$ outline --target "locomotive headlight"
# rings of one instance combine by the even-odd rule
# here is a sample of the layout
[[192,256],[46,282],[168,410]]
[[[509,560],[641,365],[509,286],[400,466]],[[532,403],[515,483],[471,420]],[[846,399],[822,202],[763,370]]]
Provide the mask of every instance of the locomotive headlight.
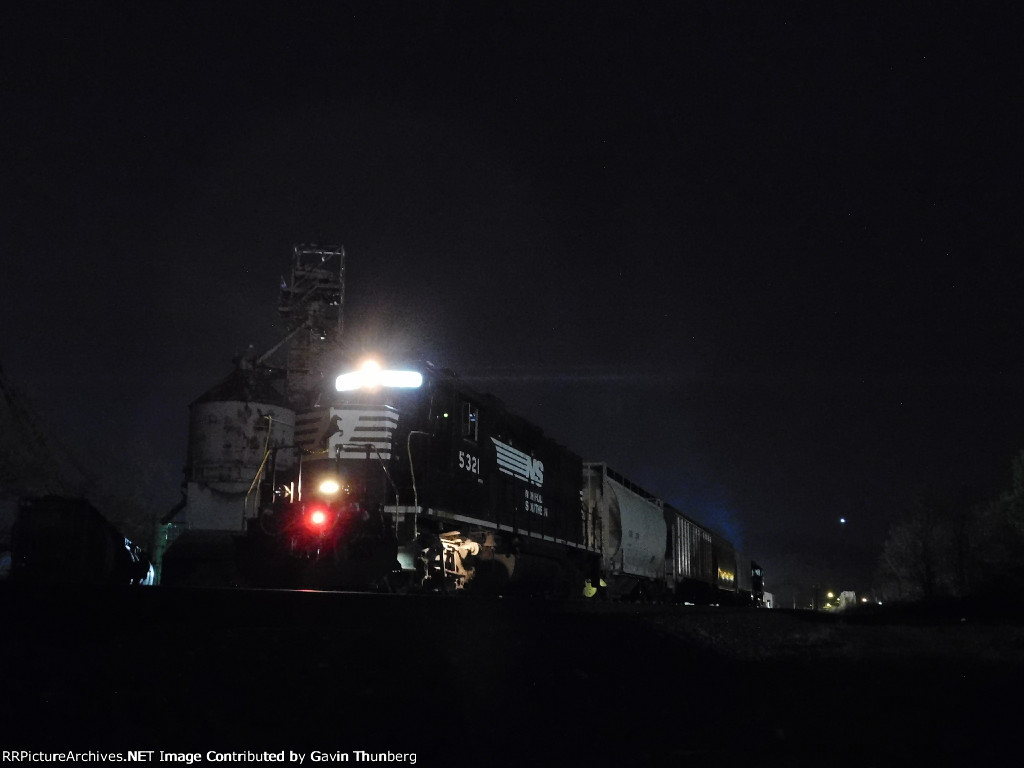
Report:
[[349,391],[361,389],[372,389],[377,387],[398,388],[417,388],[422,385],[423,377],[419,372],[398,370],[382,370],[377,362],[369,361],[359,370],[340,375],[336,381],[336,390],[341,391]]
[[319,492],[324,495],[332,495],[337,494],[341,487],[339,481],[333,478],[329,478],[322,480],[318,487]]
[[423,377],[419,372],[413,371],[391,370],[380,372],[380,386],[399,388],[417,388],[422,385]]

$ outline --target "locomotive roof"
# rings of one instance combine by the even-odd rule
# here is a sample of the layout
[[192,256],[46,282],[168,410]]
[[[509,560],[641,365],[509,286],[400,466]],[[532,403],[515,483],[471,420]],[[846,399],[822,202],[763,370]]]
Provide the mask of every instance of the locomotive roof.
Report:
[[424,373],[437,382],[449,386],[458,393],[488,408],[501,414],[502,418],[518,431],[531,434],[532,438],[538,440],[545,440],[558,445],[561,449],[571,453],[576,453],[575,449],[570,448],[560,441],[556,440],[546,433],[544,429],[528,418],[508,409],[503,400],[491,393],[481,391],[466,382],[450,369],[437,367],[428,362],[423,365]]

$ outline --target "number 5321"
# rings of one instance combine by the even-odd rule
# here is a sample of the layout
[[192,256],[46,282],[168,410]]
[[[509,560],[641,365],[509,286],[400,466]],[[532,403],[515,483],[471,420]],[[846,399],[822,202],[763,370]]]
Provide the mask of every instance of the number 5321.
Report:
[[479,474],[479,457],[478,457],[461,450],[459,452],[459,468],[463,469],[475,474]]

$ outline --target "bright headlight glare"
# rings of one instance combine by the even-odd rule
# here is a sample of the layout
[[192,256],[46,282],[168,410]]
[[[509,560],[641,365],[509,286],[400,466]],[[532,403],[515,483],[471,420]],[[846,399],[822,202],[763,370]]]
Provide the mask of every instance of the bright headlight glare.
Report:
[[361,370],[340,375],[336,381],[336,390],[341,391],[349,391],[364,388],[384,387],[393,388],[419,388],[422,384],[423,378],[421,374],[415,371],[381,370],[371,367],[367,367]]
[[330,495],[337,493],[340,489],[340,484],[335,479],[327,479],[320,482],[319,489],[320,493]]
[[422,383],[422,375],[414,371],[381,371],[379,377],[380,386],[406,388],[418,388]]
[[336,381],[336,389],[339,391],[346,391],[358,389],[363,386],[363,377],[362,372],[357,371],[339,376]]

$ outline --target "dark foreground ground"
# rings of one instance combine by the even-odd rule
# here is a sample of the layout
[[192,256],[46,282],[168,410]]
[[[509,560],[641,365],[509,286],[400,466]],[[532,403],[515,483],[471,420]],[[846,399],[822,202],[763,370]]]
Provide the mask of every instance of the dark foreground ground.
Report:
[[0,590],[2,681],[0,750],[201,751],[324,753],[416,753],[418,766],[554,765],[812,765],[977,764],[985,758],[1012,758],[1018,749],[1024,676],[1024,626],[951,615],[844,619],[805,612],[312,593],[160,590],[60,593],[17,590]]

